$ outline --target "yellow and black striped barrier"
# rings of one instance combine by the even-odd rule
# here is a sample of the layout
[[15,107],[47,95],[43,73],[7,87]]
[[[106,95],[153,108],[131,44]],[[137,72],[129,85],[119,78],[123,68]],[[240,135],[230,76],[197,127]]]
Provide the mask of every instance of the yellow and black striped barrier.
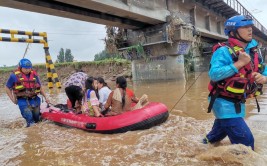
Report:
[[[45,56],[46,61],[47,77],[48,85],[49,89],[51,89],[53,88],[53,84],[57,84],[56,85],[57,88],[61,88],[61,84],[59,80],[51,57],[49,51],[47,36],[47,33],[45,32],[34,32],[24,31],[14,30],[4,29],[0,29],[0,33],[6,34],[10,34],[12,36],[10,37],[1,37],[0,35],[0,41],[9,42],[15,42],[34,43],[39,43],[44,44]],[[16,38],[15,35],[26,35],[29,37],[27,38],[22,38],[24,37],[19,38]],[[32,36],[38,36],[43,38],[41,39],[32,39]],[[53,80],[54,78],[54,82]]]

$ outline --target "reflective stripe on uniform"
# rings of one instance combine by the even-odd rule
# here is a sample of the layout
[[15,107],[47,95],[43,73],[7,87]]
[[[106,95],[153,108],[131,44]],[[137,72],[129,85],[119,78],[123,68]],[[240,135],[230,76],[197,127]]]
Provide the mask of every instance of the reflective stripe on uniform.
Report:
[[16,90],[20,90],[26,88],[22,85],[18,86],[15,86],[15,88]]
[[237,94],[241,94],[245,92],[245,90],[243,89],[239,89],[233,88],[228,86],[226,89],[227,91],[232,92]]

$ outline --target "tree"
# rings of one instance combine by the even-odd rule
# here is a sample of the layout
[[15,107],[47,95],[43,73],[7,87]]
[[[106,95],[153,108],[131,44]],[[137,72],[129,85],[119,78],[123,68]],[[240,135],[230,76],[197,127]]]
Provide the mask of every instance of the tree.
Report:
[[106,52],[108,51],[105,50],[101,51],[102,52],[96,54],[94,57],[94,61],[97,61],[110,58],[110,55]]
[[74,58],[74,57],[71,52],[71,49],[66,49],[65,52],[63,48],[61,48],[59,52],[59,56],[58,54],[57,57],[56,63],[71,62],[73,62]]
[[62,47],[59,52],[59,55],[57,55],[57,61],[58,63],[62,63],[65,62],[64,51],[64,50]]
[[74,56],[72,54],[70,49],[66,49],[65,54],[65,62],[73,62]]

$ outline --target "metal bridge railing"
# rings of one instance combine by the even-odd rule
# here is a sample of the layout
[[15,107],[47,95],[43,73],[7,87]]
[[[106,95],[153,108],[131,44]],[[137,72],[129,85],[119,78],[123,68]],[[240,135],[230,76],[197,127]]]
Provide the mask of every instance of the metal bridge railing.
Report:
[[243,5],[237,0],[223,0],[227,5],[231,7],[239,13],[239,14],[244,15],[249,15],[253,18],[254,22],[254,26],[264,33],[266,36],[267,34],[267,29],[252,15],[249,11],[245,9]]

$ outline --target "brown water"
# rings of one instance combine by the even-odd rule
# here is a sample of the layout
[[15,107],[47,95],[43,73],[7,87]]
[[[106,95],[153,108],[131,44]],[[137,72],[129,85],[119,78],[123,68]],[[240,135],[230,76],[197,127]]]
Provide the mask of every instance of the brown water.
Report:
[[[257,113],[254,100],[248,101],[248,112],[247,121],[255,137],[255,152],[242,145],[231,145],[227,137],[220,144],[214,145],[205,145],[201,143],[201,139],[210,129],[214,119],[212,114],[207,114],[207,88],[208,78],[207,73],[196,73],[189,76],[186,80],[153,82],[130,82],[129,87],[135,90],[137,96],[141,96],[144,93],[148,94],[150,101],[158,101],[166,104],[171,114],[169,118],[165,123],[147,130],[126,132],[121,134],[106,135],[86,132],[81,130],[59,126],[51,122],[46,121],[29,128],[25,128],[25,123],[16,105],[12,104],[2,89],[0,93],[0,165],[19,165],[23,166],[36,165],[40,166],[55,165],[65,166],[88,165],[119,165],[123,166],[154,165],[217,165],[267,165],[267,146],[266,142],[267,138],[267,104],[267,96],[263,95],[259,100],[261,107],[261,112]],[[53,103],[57,103],[66,102],[66,96],[62,91],[59,95],[53,94],[50,97]]]

